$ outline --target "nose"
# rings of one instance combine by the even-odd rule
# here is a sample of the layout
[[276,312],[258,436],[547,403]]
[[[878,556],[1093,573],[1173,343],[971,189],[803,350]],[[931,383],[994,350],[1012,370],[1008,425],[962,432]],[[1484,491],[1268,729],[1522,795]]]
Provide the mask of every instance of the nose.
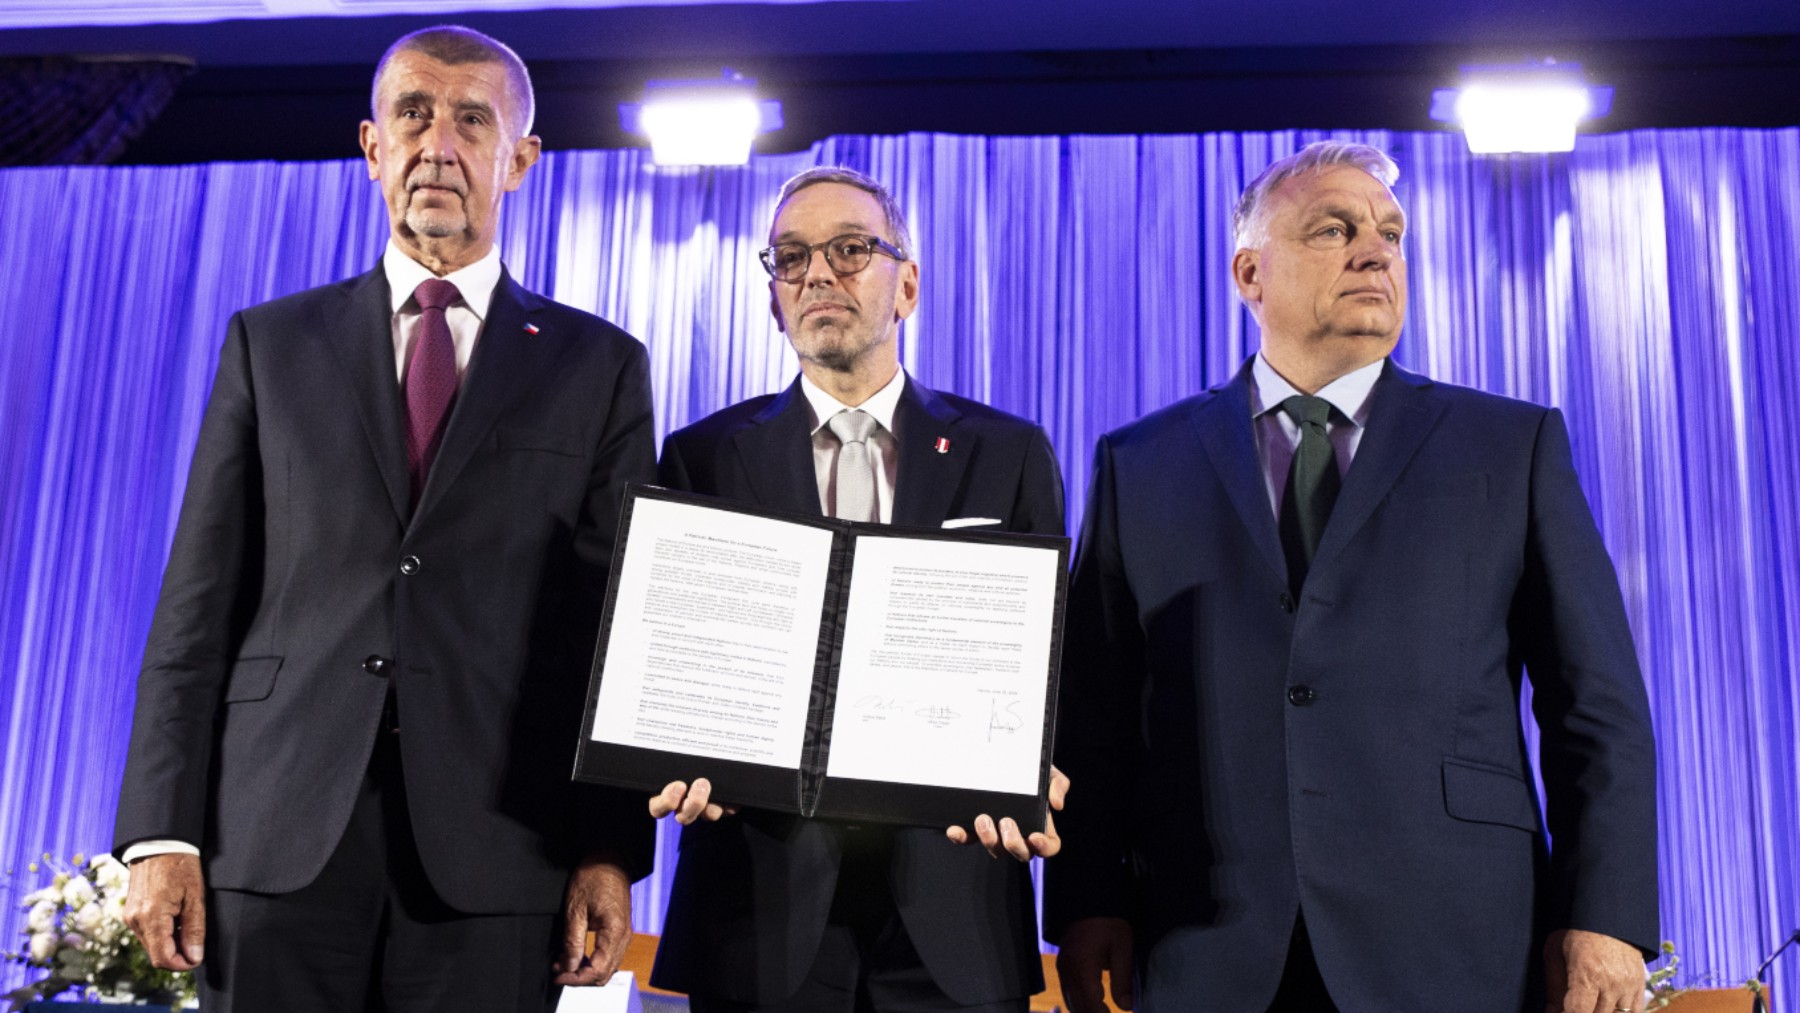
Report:
[[811,287],[823,283],[836,284],[838,276],[827,259],[825,246],[810,251],[807,270],[804,280],[806,286]]
[[1391,242],[1377,230],[1368,230],[1362,232],[1352,246],[1352,266],[1358,270],[1367,270],[1386,269],[1398,254],[1397,245]]
[[421,155],[428,162],[444,164],[454,164],[457,160],[455,123],[443,117],[434,117],[431,122],[421,134]]

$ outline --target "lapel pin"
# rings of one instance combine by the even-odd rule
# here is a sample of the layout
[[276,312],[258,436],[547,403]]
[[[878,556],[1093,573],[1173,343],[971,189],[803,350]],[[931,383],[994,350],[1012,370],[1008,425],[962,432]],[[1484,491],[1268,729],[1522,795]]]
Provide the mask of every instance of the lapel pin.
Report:
[[525,332],[531,335],[535,335],[539,334],[539,329],[535,324],[527,323],[524,326]]
[[934,446],[935,451],[940,454],[944,454],[948,452],[950,447],[950,442],[947,438],[939,436],[936,440]]

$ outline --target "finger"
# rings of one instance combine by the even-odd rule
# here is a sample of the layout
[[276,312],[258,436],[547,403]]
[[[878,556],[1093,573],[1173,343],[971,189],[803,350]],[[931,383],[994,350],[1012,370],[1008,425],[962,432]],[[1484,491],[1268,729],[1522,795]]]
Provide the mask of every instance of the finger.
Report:
[[588,930],[588,922],[586,906],[580,903],[570,903],[565,910],[561,960],[557,963],[557,969],[567,975],[574,974],[581,970],[586,953],[586,938]]
[[683,825],[690,825],[703,815],[710,799],[711,782],[704,778],[697,778],[688,791],[686,799],[681,806],[676,820]]
[[986,851],[993,857],[999,857],[1002,852],[1002,843],[998,832],[992,819],[987,814],[981,814],[975,819],[974,824],[978,839]]
[[167,970],[186,970],[176,963],[177,955],[174,937],[174,917],[167,915],[151,915],[139,920],[143,926],[138,933],[153,966]]
[[1001,819],[1000,823],[1002,844],[1006,852],[1018,861],[1028,861],[1031,856],[1030,850],[1016,823],[1011,817]]
[[[1572,981],[1562,999],[1562,1009],[1567,1013],[1594,1013],[1597,1009],[1600,996],[1597,990],[1589,983]],[[1611,1013],[1610,1009],[1605,1013]]]
[[1064,806],[1066,796],[1070,783],[1068,777],[1052,764],[1051,771],[1051,780],[1048,800],[1052,809],[1061,810]]
[[200,965],[204,956],[204,943],[206,932],[206,911],[203,897],[195,892],[190,892],[184,899],[180,925],[181,952],[190,968]]
[[1045,830],[1031,835],[1031,839],[1033,850],[1039,857],[1048,858],[1059,853],[1061,844],[1060,837],[1055,829],[1053,815],[1046,813]]
[[661,794],[652,797],[649,801],[649,810],[652,818],[659,819],[678,809],[687,791],[686,783],[679,781],[674,781],[665,786]]
[[967,831],[963,828],[959,826],[946,827],[946,836],[951,842],[959,845],[963,845],[968,843],[970,839]]

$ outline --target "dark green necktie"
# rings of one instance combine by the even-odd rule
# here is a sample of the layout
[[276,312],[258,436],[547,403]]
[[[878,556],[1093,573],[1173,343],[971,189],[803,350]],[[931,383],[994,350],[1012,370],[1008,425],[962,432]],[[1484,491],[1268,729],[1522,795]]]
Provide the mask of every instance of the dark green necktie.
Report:
[[1291,589],[1297,596],[1316,552],[1339,491],[1340,477],[1333,447],[1326,430],[1331,411],[1330,403],[1323,398],[1297,395],[1284,400],[1279,406],[1298,426],[1300,437],[1292,459],[1284,491],[1279,519],[1280,534],[1287,559]]

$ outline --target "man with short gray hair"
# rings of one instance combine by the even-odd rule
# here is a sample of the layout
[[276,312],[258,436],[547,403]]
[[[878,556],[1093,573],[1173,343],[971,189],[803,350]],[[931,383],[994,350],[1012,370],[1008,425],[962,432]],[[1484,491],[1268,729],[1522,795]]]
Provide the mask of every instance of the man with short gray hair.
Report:
[[252,307],[234,315],[219,360],[144,661],[114,836],[133,873],[126,918],[158,967],[195,971],[206,1013],[544,1010],[562,984],[596,984],[616,968],[630,934],[630,881],[649,872],[653,823],[623,794],[569,782],[588,670],[625,484],[653,477],[653,437],[646,351],[608,322],[525,291],[507,275],[494,242],[501,202],[538,160],[529,76],[511,49],[466,27],[442,26],[404,36],[382,57],[359,141],[386,205],[391,238],[381,262],[365,275]]
[[[771,311],[800,359],[800,376],[784,391],[731,406],[668,436],[658,471],[663,485],[781,510],[919,527],[958,527],[1062,535],[1064,515],[1060,470],[1042,427],[970,400],[925,388],[900,367],[899,330],[918,305],[920,270],[904,218],[886,186],[853,169],[823,166],[798,174],[781,190],[762,263],[769,275]],[[729,787],[698,777],[672,783],[650,802],[651,814],[684,823],[679,861],[652,983],[688,993],[695,1013],[854,1013],[865,1010],[1024,1013],[1030,995],[1043,987],[1032,890],[1024,860],[1057,850],[1054,826],[1027,836],[1011,821],[971,815],[974,830],[864,826],[730,807]],[[1050,806],[1060,809],[1066,781],[1053,772]]]
[[[1262,347],[1232,381],[1101,437],[1068,602],[1057,761],[1083,791],[1062,822],[1067,851],[1047,868],[1046,921],[1071,1013],[1099,1012],[1103,971],[1118,1006],[1144,1011],[1462,1011],[1630,1013],[1643,1009],[1644,958],[1658,947],[1654,753],[1645,694],[1616,577],[1574,473],[1560,412],[1422,378],[1389,362],[1407,307],[1406,216],[1390,188],[1398,172],[1385,154],[1360,144],[1320,143],[1276,163],[1246,189],[1235,216],[1234,285],[1261,328]],[[1527,675],[1541,741],[1539,800],[1518,711]]]

